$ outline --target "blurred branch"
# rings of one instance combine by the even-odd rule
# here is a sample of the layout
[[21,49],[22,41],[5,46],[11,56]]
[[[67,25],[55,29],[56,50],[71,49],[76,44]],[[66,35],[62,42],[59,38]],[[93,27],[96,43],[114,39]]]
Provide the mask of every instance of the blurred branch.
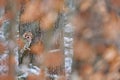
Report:
[[17,32],[15,31],[17,31],[16,28],[17,30],[16,24],[17,24],[16,20],[17,16],[17,12],[15,0],[8,0],[7,2],[6,11],[10,11],[11,12],[13,16],[11,17],[13,17],[10,21],[10,23],[8,27],[8,42],[9,56],[9,75],[13,77],[11,78],[14,79],[15,75],[14,77],[15,73],[15,66],[14,53],[14,49],[17,47],[15,41],[16,43],[16,41],[15,37]]

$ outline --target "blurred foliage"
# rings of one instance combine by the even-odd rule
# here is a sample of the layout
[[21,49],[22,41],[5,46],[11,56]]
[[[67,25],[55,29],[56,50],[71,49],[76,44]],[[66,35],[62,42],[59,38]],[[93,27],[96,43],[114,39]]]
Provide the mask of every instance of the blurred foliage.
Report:
[[[69,77],[70,80],[120,80],[120,36],[119,38],[120,32],[120,0],[0,0],[0,31],[4,32],[5,39],[0,38],[0,57],[4,54],[8,54],[10,56],[5,60],[0,59],[0,66],[5,65],[9,67],[8,74],[4,75],[0,75],[0,80],[15,80],[22,75],[19,75],[25,73],[28,75],[24,78],[19,78],[19,80],[68,80],[67,74],[65,70],[65,60],[66,56],[64,53],[66,48],[64,38],[62,38],[68,36],[74,40],[73,45],[70,45],[71,42],[66,45],[71,49],[73,49],[73,54],[68,53],[72,58],[73,62],[72,63],[72,71]],[[72,24],[74,31],[72,38],[69,30],[67,35],[64,31],[65,23]],[[30,68],[38,69],[33,66],[39,67],[39,74],[37,75],[29,71]],[[15,60],[16,56],[16,52],[18,52],[17,58],[19,59]],[[19,68],[16,71],[16,65]],[[17,64],[17,60],[19,60],[18,62]],[[14,50],[17,49],[17,51]]]

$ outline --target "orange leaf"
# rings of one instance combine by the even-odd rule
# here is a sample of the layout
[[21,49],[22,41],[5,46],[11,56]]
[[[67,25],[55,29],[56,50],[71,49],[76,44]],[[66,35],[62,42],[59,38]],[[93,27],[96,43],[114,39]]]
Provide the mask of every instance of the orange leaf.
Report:
[[24,47],[24,43],[22,39],[20,37],[18,40],[17,38],[17,43],[19,48],[22,49]]
[[50,9],[52,9],[58,12],[62,10],[64,5],[64,0],[47,0],[46,3],[47,7]]
[[48,30],[52,28],[54,24],[57,19],[58,14],[55,12],[49,12],[49,13],[41,18],[40,22],[40,26],[42,30]]
[[120,6],[120,0],[111,0],[112,5],[119,8]]
[[39,41],[40,42],[38,42],[34,44],[30,47],[32,53],[35,54],[39,55],[43,53],[44,49],[43,43]]
[[27,78],[27,80],[38,80],[38,76],[37,75],[29,74]]
[[0,43],[0,53],[4,53],[4,52],[6,49],[5,45],[2,43]]
[[2,7],[6,5],[6,0],[0,0],[0,7]]
[[[95,56],[94,51],[94,50],[88,42],[82,40],[78,41],[80,40],[76,40],[74,43],[74,57],[76,60],[89,61],[93,59],[94,59],[94,54]],[[85,49],[85,50],[84,51],[84,49]]]
[[39,17],[41,12],[40,11],[40,2],[38,1],[33,1],[28,3],[26,4],[28,5],[26,5],[24,13],[21,15],[21,21],[24,22],[30,22],[34,21]]
[[103,57],[106,61],[111,62],[118,56],[118,52],[116,48],[112,46],[111,46],[105,50],[103,56]]
[[62,54],[59,50],[57,51],[58,50],[55,51],[46,53],[44,56],[43,65],[49,67],[54,67],[63,65],[64,61],[64,59],[63,52]]

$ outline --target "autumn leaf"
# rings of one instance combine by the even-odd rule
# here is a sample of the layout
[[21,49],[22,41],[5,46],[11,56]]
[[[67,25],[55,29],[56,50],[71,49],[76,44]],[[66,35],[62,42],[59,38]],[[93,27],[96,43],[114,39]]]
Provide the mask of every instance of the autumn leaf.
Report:
[[2,43],[0,41],[0,53],[4,53],[5,49],[6,51],[6,46]]
[[9,80],[7,79],[11,80],[15,80],[16,79],[12,76],[8,74],[4,75],[0,75],[0,80]]
[[120,23],[120,18],[113,12],[111,12],[109,16],[109,21],[107,21],[104,25],[103,29],[103,33],[104,37],[108,40],[113,40],[111,41],[117,40],[120,33],[119,31],[120,29],[120,25],[119,27]]
[[120,55],[118,55],[112,62],[110,65],[110,72],[119,72],[120,64]]
[[3,20],[10,20],[14,18],[12,17],[14,17],[12,12],[11,11],[7,11],[2,17]]
[[62,11],[64,4],[64,0],[47,0],[45,3],[50,10],[54,10],[54,11],[58,12]]
[[17,3],[24,4],[25,4],[27,3],[31,1],[29,0],[17,0]]
[[67,80],[66,76],[61,76],[57,79],[60,80]]
[[74,45],[74,55],[73,55],[76,60],[89,61],[92,59],[94,59],[95,55],[94,53],[94,49],[90,46],[88,42],[82,40],[78,41],[77,40],[75,41],[73,47]]
[[115,7],[120,8],[120,0],[110,0],[112,5]]
[[0,0],[0,7],[4,7],[6,4],[6,0]]
[[10,20],[13,19],[14,15],[13,17],[13,12],[9,11],[7,11],[4,16],[6,20]]
[[112,46],[111,46],[105,50],[103,56],[103,57],[106,61],[111,62],[118,56],[118,52],[116,48]]
[[41,18],[40,23],[40,28],[43,30],[48,30],[52,28],[57,19],[58,15],[56,12],[48,12],[46,15]]
[[89,80],[104,80],[105,79],[105,75],[101,72],[95,72],[97,73],[93,73],[89,78]]
[[0,27],[6,20],[10,20],[13,19],[13,14],[9,11],[7,11],[0,19]]
[[93,69],[92,65],[88,64],[84,64],[82,65],[81,66],[79,71],[80,73],[80,75],[88,75],[92,74],[94,69]]
[[64,61],[64,58],[63,53],[59,52],[61,51],[56,51],[54,52],[49,52],[45,54],[44,53],[43,65],[49,67],[54,67],[63,65]]
[[[40,13],[40,1],[36,0],[31,2],[30,2],[26,4],[25,10],[23,14],[21,16],[21,22],[25,23],[28,22],[32,22],[36,20],[40,15],[41,11]],[[29,13],[29,14],[28,15],[28,13]]]
[[3,19],[0,19],[0,28],[3,23]]
[[22,49],[24,47],[24,43],[23,39],[19,38],[18,40],[17,38],[17,43],[19,48]]
[[27,78],[27,80],[38,80],[38,76],[33,74],[29,74]]
[[30,48],[32,53],[34,54],[41,55],[44,51],[44,46],[42,42],[41,41],[34,43]]
[[80,9],[81,11],[85,11],[89,9],[92,5],[93,4],[93,0],[82,0],[80,4]]

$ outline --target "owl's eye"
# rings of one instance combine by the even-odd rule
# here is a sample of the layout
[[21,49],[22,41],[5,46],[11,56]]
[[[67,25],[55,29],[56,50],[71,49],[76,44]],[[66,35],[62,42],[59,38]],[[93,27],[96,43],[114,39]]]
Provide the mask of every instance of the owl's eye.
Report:
[[120,73],[120,69],[118,69],[119,74]]
[[28,35],[27,38],[30,38]]

